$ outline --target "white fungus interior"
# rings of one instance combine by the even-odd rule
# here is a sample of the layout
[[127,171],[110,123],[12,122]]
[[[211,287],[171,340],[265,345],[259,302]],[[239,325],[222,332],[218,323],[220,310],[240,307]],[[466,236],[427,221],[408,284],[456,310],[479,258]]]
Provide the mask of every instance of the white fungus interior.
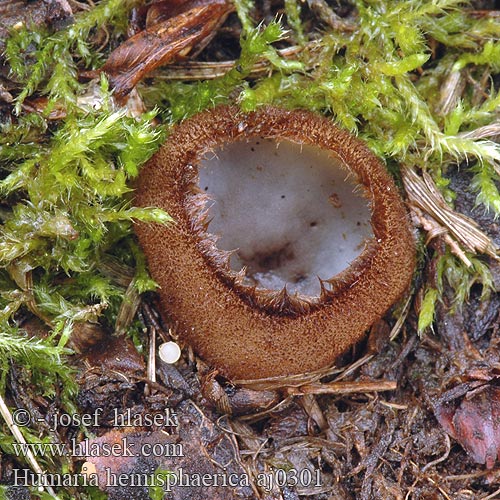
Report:
[[291,142],[257,138],[231,144],[209,155],[200,162],[199,175],[199,187],[209,195],[209,232],[219,236],[217,247],[222,250],[236,250],[230,261],[231,268],[238,272],[244,265],[247,269],[246,283],[273,290],[280,290],[286,285],[287,291],[309,296],[319,296],[320,286],[318,278],[329,279],[345,269],[362,252],[366,239],[373,236],[369,201],[362,194],[362,190],[340,165],[340,160],[334,158],[327,152],[316,147],[299,145]]

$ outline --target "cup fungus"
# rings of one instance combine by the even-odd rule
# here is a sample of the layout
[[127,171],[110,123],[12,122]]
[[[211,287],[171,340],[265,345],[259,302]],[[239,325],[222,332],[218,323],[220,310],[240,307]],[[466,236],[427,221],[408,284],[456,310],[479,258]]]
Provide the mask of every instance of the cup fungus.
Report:
[[[302,373],[331,365],[337,356],[361,339],[366,330],[398,299],[409,285],[415,264],[414,242],[405,208],[394,183],[383,165],[363,143],[322,117],[306,111],[291,111],[269,106],[246,115],[233,107],[222,106],[199,114],[179,125],[159,151],[146,165],[140,174],[136,196],[137,205],[162,207],[176,220],[169,225],[137,223],[136,232],[146,255],[152,276],[159,283],[161,303],[165,313],[176,322],[180,335],[207,362],[232,379],[253,379]],[[255,199],[255,214],[246,206],[243,217],[232,214],[240,201],[230,203],[224,215],[242,238],[227,237],[220,211],[213,222],[216,231],[223,234],[224,245],[218,246],[218,235],[209,232],[209,195],[203,190],[213,182],[203,171],[212,168],[206,154],[214,152],[226,157],[233,146],[243,141],[258,141],[263,139],[285,144],[295,143],[306,149],[311,147],[328,156],[331,170],[340,168],[358,183],[371,208],[371,234],[362,231],[353,237],[365,246],[346,268],[340,271],[335,263],[341,252],[313,234],[335,231],[329,224],[330,214],[324,205],[339,205],[336,193],[328,199],[329,180],[317,182],[316,176],[323,167],[313,165],[299,178],[304,192],[318,189],[297,209],[285,214],[286,220],[297,219],[293,233],[285,231],[283,219],[272,220],[272,215],[284,209],[277,200],[269,200],[262,212],[263,201]],[[240,173],[228,181],[228,171],[221,170],[219,176],[224,179],[223,188],[210,187],[209,194],[218,190],[219,204],[243,191],[253,173]],[[265,217],[267,212],[268,228],[255,235],[254,225],[248,226],[248,217]],[[236,259],[223,248],[236,242],[242,245]],[[279,182],[264,176],[261,192]],[[312,250],[303,245],[301,239],[312,241]],[[257,242],[250,252],[247,247],[252,239]],[[243,156],[236,152],[235,166]],[[245,202],[257,197],[247,193]],[[310,234],[304,228],[304,223],[312,229]],[[321,276],[330,270],[336,275]],[[322,224],[313,219],[318,213]],[[254,254],[251,258],[245,257],[245,252]]]

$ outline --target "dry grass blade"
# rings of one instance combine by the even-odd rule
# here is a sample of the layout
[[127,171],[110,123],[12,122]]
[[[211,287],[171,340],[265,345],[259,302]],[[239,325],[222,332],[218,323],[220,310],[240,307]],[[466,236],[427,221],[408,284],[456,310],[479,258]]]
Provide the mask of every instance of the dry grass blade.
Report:
[[[23,444],[27,447],[25,456],[26,460],[38,476],[43,476],[43,471],[30,448],[28,447],[27,443],[18,426],[14,422],[12,415],[1,395],[0,396],[0,413],[3,417],[9,429],[17,442]],[[50,485],[45,485],[46,491],[56,500],[59,498]]]
[[[186,61],[170,65],[169,64],[168,71],[159,70],[151,75],[157,79],[170,81],[174,80],[187,81],[193,81],[218,78],[223,76],[235,66],[236,62],[235,60],[213,62],[211,61]],[[289,60],[297,60],[302,53],[306,50],[313,51],[319,47],[318,43],[316,42],[310,42],[303,47],[297,46],[293,46],[277,50],[278,55],[282,58]],[[271,63],[267,60],[263,59],[255,64],[251,70],[249,76],[253,78],[259,77],[268,73],[271,67]]]
[[437,108],[440,115],[445,116],[449,114],[456,106],[459,101],[466,86],[466,80],[460,71],[452,71],[446,78],[440,89],[440,99]]
[[406,167],[402,169],[402,179],[413,211],[422,227],[429,233],[429,237],[443,236],[446,243],[450,245],[451,250],[469,266],[471,264],[464,251],[486,254],[498,260],[498,248],[495,244],[484,232],[480,230],[476,222],[464,215],[456,212],[449,207],[441,195],[429,174],[424,171],[421,178],[412,168]]
[[318,428],[324,430],[328,428],[328,423],[320,407],[314,394],[312,393],[307,393],[302,396],[300,402],[303,408],[307,414],[310,420],[316,423]]
[[137,289],[134,281],[132,280],[128,286],[118,312],[115,324],[115,335],[124,335],[134,318],[141,302],[141,297]]
[[259,379],[237,379],[233,380],[233,384],[240,386],[256,390],[271,390],[283,388],[298,387],[307,384],[313,383],[324,377],[341,371],[334,367],[329,367],[317,370],[300,374],[285,376],[271,377]]
[[500,136],[500,120],[487,125],[483,126],[471,131],[459,134],[460,137],[468,139],[481,139],[485,138],[490,137]]
[[324,394],[346,394],[372,392],[394,391],[397,387],[397,382],[389,380],[380,380],[376,381],[346,382],[317,383],[313,383],[302,386],[298,388],[289,388],[288,392],[293,395]]

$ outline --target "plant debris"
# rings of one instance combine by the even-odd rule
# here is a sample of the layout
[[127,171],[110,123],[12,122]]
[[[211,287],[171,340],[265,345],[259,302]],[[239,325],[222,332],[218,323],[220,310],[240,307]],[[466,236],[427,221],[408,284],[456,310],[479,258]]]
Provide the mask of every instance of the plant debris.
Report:
[[[237,0],[233,2],[104,0],[4,0],[0,8],[0,499],[101,500],[105,498],[239,498],[267,500],[388,499],[487,499],[499,496],[498,451],[499,264],[500,166],[500,10],[493,0],[398,0],[284,1]],[[320,113],[365,141],[394,177],[424,233],[419,241],[418,267],[409,294],[372,330],[369,342],[356,345],[333,366],[317,372],[257,381],[227,380],[202,363],[186,345],[177,364],[167,366],[155,352],[161,343],[178,340],[175,322],[158,315],[154,284],[132,230],[135,221],[175,224],[169,215],[155,207],[137,208],[132,195],[140,169],[170,133],[173,124],[217,104],[229,104],[250,112],[265,104]],[[93,456],[73,450],[71,445],[119,443],[127,436],[140,445],[181,445],[176,456]],[[246,484],[227,487],[179,487],[167,493],[162,484],[182,467],[191,476],[234,473]],[[135,489],[102,484],[105,467],[131,478],[131,472],[147,473],[153,484]],[[92,473],[98,475],[94,484],[83,484]]]
[[163,21],[155,18],[155,23],[130,38],[112,52],[102,69],[108,76],[113,92],[114,97],[122,101],[141,79],[156,68],[165,64],[185,58],[188,54],[202,50],[213,37],[218,26],[222,24],[228,15],[233,9],[232,5],[223,0],[213,1],[203,3],[195,1],[183,4],[181,9],[177,6],[178,13]]

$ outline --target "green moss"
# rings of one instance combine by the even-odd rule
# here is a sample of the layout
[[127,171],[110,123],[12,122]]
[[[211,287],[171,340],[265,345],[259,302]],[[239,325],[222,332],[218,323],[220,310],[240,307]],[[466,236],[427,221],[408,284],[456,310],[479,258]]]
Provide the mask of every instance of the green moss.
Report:
[[492,276],[487,263],[479,258],[472,255],[467,255],[472,265],[468,267],[448,250],[445,255],[441,256],[438,260],[437,269],[437,289],[441,297],[444,293],[444,287],[446,283],[454,292],[452,312],[461,307],[468,299],[472,285],[477,284],[482,285],[482,292],[481,299],[486,299],[494,288]]
[[287,21],[289,25],[293,28],[295,38],[298,43],[302,45],[305,43],[306,39],[303,28],[301,20],[301,7],[297,0],[285,0],[285,9],[287,17]]
[[496,218],[500,213],[500,194],[498,190],[497,184],[500,179],[492,164],[486,162],[481,164],[476,165],[473,170],[475,173],[472,183],[472,188],[477,194],[476,200],[478,204],[482,204],[486,210],[492,210]]
[[438,298],[438,290],[431,287],[426,290],[422,303],[418,318],[418,331],[420,335],[428,328],[432,325],[434,319],[436,303]]
[[220,78],[189,84],[180,82],[170,83],[160,82],[147,88],[142,88],[141,93],[150,105],[160,105],[165,108],[167,117],[174,122],[184,119],[208,107],[228,102],[234,99],[234,94],[237,89],[241,92],[248,87],[247,79],[254,64],[261,60],[268,60],[274,68],[286,72],[301,70],[303,66],[299,61],[288,61],[279,56],[272,44],[282,39],[284,35],[284,31],[279,23],[273,22],[268,25],[249,30],[241,39],[241,53],[233,68]]
[[162,500],[165,496],[165,488],[160,485],[167,485],[169,476],[176,475],[172,472],[160,468],[155,470],[153,474],[153,484],[155,485],[149,487],[149,497],[153,500]]
[[[103,272],[99,263],[110,258],[127,265],[138,263],[138,287],[140,291],[154,289],[154,282],[146,276],[143,256],[136,250],[131,254],[133,220],[140,220],[164,223],[170,220],[167,214],[158,210],[132,207],[130,181],[137,176],[139,167],[153,152],[164,137],[163,129],[153,126],[154,111],[137,119],[128,117],[125,110],[114,110],[106,80],[94,91],[96,106],[84,106],[78,103],[79,94],[88,90],[76,82],[76,58],[82,58],[89,64],[99,60],[99,55],[85,43],[91,29],[104,23],[124,19],[132,3],[109,0],[79,18],[74,25],[57,34],[29,32],[28,39],[22,39],[26,32],[15,33],[7,47],[12,73],[24,87],[17,98],[18,122],[3,123],[0,139],[0,193],[3,199],[0,233],[1,292],[0,297],[0,357],[3,361],[1,390],[4,394],[9,362],[17,363],[28,372],[32,390],[51,399],[59,398],[59,407],[70,413],[76,412],[74,400],[77,389],[72,372],[66,364],[66,356],[72,352],[66,347],[74,323],[97,320],[112,330],[126,289]],[[48,121],[48,113],[37,114],[22,111],[22,101],[33,92],[47,93],[55,106],[63,106],[66,117],[55,126]],[[28,338],[23,330],[16,327],[15,316],[29,310],[45,322],[51,334],[46,338]],[[55,457],[48,469],[60,470],[60,461]],[[115,36],[123,29],[123,22],[115,27]],[[26,50],[16,51],[21,43],[26,43]],[[141,325],[134,324],[132,328],[139,330]],[[9,434],[3,434],[2,443]]]
[[61,101],[69,108],[75,105],[76,97],[83,87],[78,83],[75,57],[80,58],[89,67],[94,67],[102,60],[102,56],[88,43],[91,30],[109,23],[113,23],[113,32],[117,34],[124,31],[127,25],[129,11],[138,2],[134,0],[104,0],[91,10],[79,15],[71,26],[64,30],[55,33],[39,32],[28,26],[13,32],[7,42],[5,53],[12,74],[23,85],[23,89],[17,98],[16,112],[20,114],[23,101],[37,90],[49,95],[51,99]]

